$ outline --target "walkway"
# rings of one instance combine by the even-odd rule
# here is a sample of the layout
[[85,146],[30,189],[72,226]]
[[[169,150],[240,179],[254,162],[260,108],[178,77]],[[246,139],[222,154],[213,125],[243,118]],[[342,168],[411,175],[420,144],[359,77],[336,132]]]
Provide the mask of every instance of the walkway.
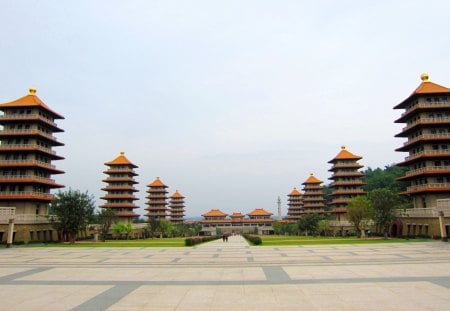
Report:
[[5,310],[228,310],[289,310],[293,309],[326,310],[397,310],[401,309],[418,310],[445,310],[450,304],[450,245],[442,242],[333,246],[250,247],[240,236],[232,236],[227,243],[220,240],[189,248],[16,248],[0,250],[0,309]]

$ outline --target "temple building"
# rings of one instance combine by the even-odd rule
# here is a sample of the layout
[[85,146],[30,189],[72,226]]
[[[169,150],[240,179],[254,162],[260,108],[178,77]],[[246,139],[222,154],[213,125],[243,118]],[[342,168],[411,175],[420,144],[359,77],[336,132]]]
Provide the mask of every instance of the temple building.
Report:
[[303,202],[303,200],[301,192],[295,187],[294,188],[288,196],[288,210],[287,214],[288,216],[288,220],[294,221],[294,222],[298,221],[298,220],[302,214]]
[[241,212],[236,212],[231,215],[229,215],[217,209],[213,209],[202,215],[205,219],[197,222],[202,225],[202,229],[201,234],[206,235],[241,233],[269,234],[273,233],[272,223],[276,220],[270,218],[273,214],[261,208],[252,211],[245,216]]
[[167,203],[167,197],[168,191],[165,189],[169,188],[161,181],[158,176],[154,181],[147,186],[148,188],[147,192],[148,194],[147,198],[148,200],[146,204],[149,206],[145,209],[147,212],[146,216],[148,217],[148,221],[166,219],[168,215],[167,214],[168,210]]
[[138,191],[133,186],[138,183],[133,178],[139,174],[134,173],[134,169],[139,167],[129,161],[125,156],[124,152],[121,152],[119,156],[113,160],[104,164],[109,167],[104,173],[109,176],[102,181],[107,183],[107,187],[100,189],[108,193],[104,196],[100,198],[107,202],[99,207],[113,210],[119,222],[130,223],[139,215],[132,210],[139,208],[134,203],[134,201],[139,199],[133,194]]
[[52,175],[65,173],[54,166],[51,161],[65,159],[54,152],[51,148],[64,145],[52,134],[64,131],[54,122],[58,119],[64,119],[64,117],[50,109],[36,94],[36,88],[30,88],[28,95],[11,102],[0,104],[0,110],[2,114],[0,118],[0,123],[2,127],[0,131],[0,241],[6,242],[9,219],[14,219],[14,229],[13,242],[46,241],[57,240],[58,236],[56,231],[52,228],[48,216],[48,205],[54,198],[50,191],[51,189],[64,187],[52,179]]
[[359,171],[363,166],[357,163],[362,157],[355,155],[347,150],[343,145],[341,150],[333,159],[328,162],[333,165],[329,171],[334,174],[329,179],[334,180],[331,184],[332,191],[331,195],[333,199],[329,204],[332,208],[331,212],[336,215],[337,220],[341,220],[344,216],[348,202],[353,198],[360,195],[365,195],[366,193],[362,188],[366,183],[362,181],[364,174]]
[[404,100],[394,107],[394,109],[404,109],[403,114],[394,122],[406,124],[400,132],[394,136],[407,139],[402,146],[395,150],[408,153],[403,162],[396,165],[408,167],[408,171],[400,180],[410,181],[410,185],[403,194],[411,196],[414,209],[403,212],[401,222],[392,227],[392,235],[402,234],[419,235],[441,235],[438,222],[438,214],[442,211],[445,217],[447,236],[450,224],[450,89],[429,81],[429,74],[422,74],[420,85]]
[[302,184],[304,185],[303,190],[303,204],[302,213],[325,213],[325,203],[324,197],[323,186],[321,186],[322,182],[318,179],[311,173],[308,179]]
[[176,192],[172,195],[171,195],[169,204],[170,212],[170,221],[173,223],[183,223],[184,221],[185,212],[184,207],[185,207],[184,202],[185,197],[178,192],[178,190],[176,190]]

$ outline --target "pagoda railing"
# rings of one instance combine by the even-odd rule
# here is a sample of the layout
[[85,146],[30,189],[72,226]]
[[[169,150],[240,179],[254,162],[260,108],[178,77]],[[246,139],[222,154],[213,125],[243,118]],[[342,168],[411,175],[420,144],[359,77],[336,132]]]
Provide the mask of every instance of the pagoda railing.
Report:
[[437,123],[435,124],[444,123],[449,123],[450,121],[450,117],[437,117],[435,118],[421,118],[412,122],[402,129],[402,131],[405,131],[413,127],[418,124],[423,123]]
[[45,132],[41,131],[37,129],[5,129],[7,130],[0,131],[0,133],[5,134],[36,134],[44,136],[52,140],[57,141],[57,138],[54,136]]
[[39,192],[31,191],[0,191],[0,197],[3,196],[23,197],[35,196],[44,197],[48,199],[53,199],[54,197],[52,194]]
[[450,133],[437,133],[435,134],[423,134],[416,137],[412,139],[410,139],[403,143],[404,146],[411,144],[417,141],[419,141],[423,139],[450,139]]
[[440,189],[446,188],[450,188],[450,183],[429,183],[420,185],[415,185],[408,187],[407,186],[407,191],[425,190],[428,189],[437,189],[442,188]]
[[433,207],[431,208],[421,208],[403,209],[399,209],[395,210],[395,213],[397,217],[413,217],[411,218],[418,217],[438,217],[440,212],[443,212],[444,216],[449,217],[450,217],[450,207],[446,207],[440,208]]
[[418,158],[422,156],[430,156],[435,155],[450,156],[450,151],[438,150],[423,150],[425,151],[421,151],[414,154],[406,157],[405,160],[406,161],[412,160]]
[[57,124],[51,120],[48,119],[38,114],[25,114],[27,115],[21,114],[8,114],[0,116],[0,120],[31,120],[38,119],[55,127],[57,127]]
[[48,148],[43,147],[36,144],[1,144],[0,146],[0,150],[20,150],[25,149],[23,150],[32,149],[37,149],[50,154],[56,155],[56,152]]
[[56,182],[54,181],[56,180],[45,177],[33,175],[0,175],[0,180],[24,180],[28,179],[39,180],[50,182]]
[[409,170],[405,175],[406,176],[414,175],[427,172],[430,171],[450,171],[450,166],[427,166],[421,168]]
[[44,162],[36,160],[29,160],[25,159],[23,160],[0,160],[0,165],[6,165],[11,164],[15,165],[16,164],[20,164],[39,165],[48,167],[54,169],[56,169],[56,166],[49,163]]
[[6,224],[8,223],[10,218],[13,218],[15,224],[45,224],[50,223],[53,216],[40,215],[32,214],[16,214],[13,216],[0,215],[0,224]]
[[450,103],[449,101],[441,101],[439,102],[421,102],[414,105],[410,108],[405,110],[406,111],[401,114],[402,117],[406,115],[412,111],[421,108],[438,108],[449,107]]

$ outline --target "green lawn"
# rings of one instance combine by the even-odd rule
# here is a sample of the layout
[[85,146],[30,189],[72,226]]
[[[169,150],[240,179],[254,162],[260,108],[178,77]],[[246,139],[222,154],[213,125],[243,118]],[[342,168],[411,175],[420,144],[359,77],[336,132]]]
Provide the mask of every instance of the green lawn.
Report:
[[157,238],[153,239],[127,240],[108,240],[105,242],[100,241],[95,243],[91,241],[78,241],[74,244],[66,243],[62,243],[34,244],[29,244],[25,247],[43,247],[41,246],[50,247],[86,247],[90,248],[107,247],[185,247],[185,238]]
[[261,246],[275,246],[298,245],[318,245],[341,244],[365,244],[388,243],[394,243],[417,242],[424,242],[430,240],[424,239],[412,239],[408,240],[404,239],[391,239],[385,240],[381,238],[367,238],[345,237],[321,237],[289,236],[262,236],[262,242]]

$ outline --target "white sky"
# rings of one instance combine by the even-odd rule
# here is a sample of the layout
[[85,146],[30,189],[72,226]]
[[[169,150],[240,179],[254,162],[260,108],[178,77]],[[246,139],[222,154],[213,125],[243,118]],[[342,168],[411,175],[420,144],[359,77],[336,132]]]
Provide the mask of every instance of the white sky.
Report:
[[158,175],[168,186],[171,194],[177,189],[186,196],[187,216],[197,216],[216,207],[229,214],[236,211],[247,213],[256,208],[263,208],[276,214],[276,197],[281,196],[286,214],[286,194],[306,180],[311,171],[327,184],[331,175],[329,162],[345,144],[348,150],[364,157],[360,162],[367,167],[381,167],[402,160],[405,154],[393,151],[405,141],[394,136],[403,126],[392,122],[402,113],[391,108],[408,96],[419,84],[421,72],[429,72],[431,81],[450,87],[449,1],[264,1],[260,0],[194,1],[23,1],[5,0],[0,2],[0,102],[7,102],[26,95],[29,86],[36,86],[38,95],[46,104],[66,118],[57,122],[66,132],[56,136],[67,145],[54,149],[67,159],[54,163],[67,174],[55,176],[57,181],[71,188],[89,191],[101,203],[105,164],[123,152],[138,167],[138,205],[145,208],[145,187]]

